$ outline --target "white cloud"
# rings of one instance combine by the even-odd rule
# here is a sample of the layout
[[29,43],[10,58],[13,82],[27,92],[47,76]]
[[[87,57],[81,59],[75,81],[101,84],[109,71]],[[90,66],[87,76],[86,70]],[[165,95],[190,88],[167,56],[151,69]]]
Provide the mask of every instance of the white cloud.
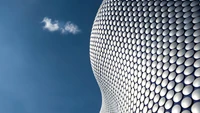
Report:
[[49,30],[50,32],[59,31],[64,34],[68,34],[70,33],[75,35],[76,34],[80,32],[81,31],[77,25],[69,21],[67,22],[66,23],[63,27],[63,25],[58,22],[60,21],[56,21],[52,22],[52,20],[50,18],[46,17],[45,16],[42,22],[42,23],[46,24],[42,27],[45,29]]
[[69,33],[76,34],[80,32],[80,31],[77,25],[76,25],[69,21],[69,22],[66,23],[64,27],[63,29],[62,27],[62,33]]
[[42,27],[45,29],[50,30],[48,31],[53,32],[59,30],[59,28],[58,21],[52,22],[50,18],[46,17],[45,17],[42,22],[42,23],[46,24]]

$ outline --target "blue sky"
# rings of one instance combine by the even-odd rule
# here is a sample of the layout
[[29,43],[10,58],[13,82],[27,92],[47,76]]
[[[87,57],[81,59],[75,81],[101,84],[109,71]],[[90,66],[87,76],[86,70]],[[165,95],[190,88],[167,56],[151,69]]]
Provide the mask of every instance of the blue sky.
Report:
[[[101,97],[99,88],[92,72],[89,57],[89,44],[91,28],[97,11],[102,1],[103,0],[0,0],[0,80],[0,113],[98,113],[101,106]],[[58,23],[58,29],[53,31],[45,28],[45,22],[41,22],[46,18],[51,19],[52,24]],[[67,21],[69,22],[77,27],[78,32],[74,33],[68,31],[62,32],[62,29],[65,29]]]

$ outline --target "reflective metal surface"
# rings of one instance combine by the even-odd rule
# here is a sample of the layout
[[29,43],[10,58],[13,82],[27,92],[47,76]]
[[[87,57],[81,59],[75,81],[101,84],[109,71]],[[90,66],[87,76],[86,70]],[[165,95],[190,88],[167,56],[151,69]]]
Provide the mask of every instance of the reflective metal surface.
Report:
[[93,71],[100,88],[102,95],[102,102],[101,113],[200,113],[200,0],[167,0],[163,1],[159,0],[103,0],[102,4],[99,9],[93,24],[90,42],[90,57]]

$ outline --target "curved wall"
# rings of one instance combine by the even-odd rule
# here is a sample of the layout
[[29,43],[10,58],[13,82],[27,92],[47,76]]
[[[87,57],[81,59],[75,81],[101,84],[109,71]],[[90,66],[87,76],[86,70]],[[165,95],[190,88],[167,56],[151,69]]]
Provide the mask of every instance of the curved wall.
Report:
[[153,112],[158,113],[200,113],[200,0],[168,0],[164,1],[158,0],[104,0],[97,13],[92,30],[90,44],[90,57],[93,71],[102,93],[102,102],[101,113],[149,113]]

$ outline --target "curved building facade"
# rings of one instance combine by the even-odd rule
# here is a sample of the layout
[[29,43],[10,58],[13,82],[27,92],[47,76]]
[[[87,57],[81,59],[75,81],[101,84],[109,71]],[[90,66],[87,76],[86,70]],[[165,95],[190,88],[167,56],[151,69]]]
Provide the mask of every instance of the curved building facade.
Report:
[[102,102],[101,113],[181,113],[200,113],[200,0],[133,0],[104,0],[101,5],[95,18],[92,30],[90,42],[90,56],[92,68],[102,94]]

